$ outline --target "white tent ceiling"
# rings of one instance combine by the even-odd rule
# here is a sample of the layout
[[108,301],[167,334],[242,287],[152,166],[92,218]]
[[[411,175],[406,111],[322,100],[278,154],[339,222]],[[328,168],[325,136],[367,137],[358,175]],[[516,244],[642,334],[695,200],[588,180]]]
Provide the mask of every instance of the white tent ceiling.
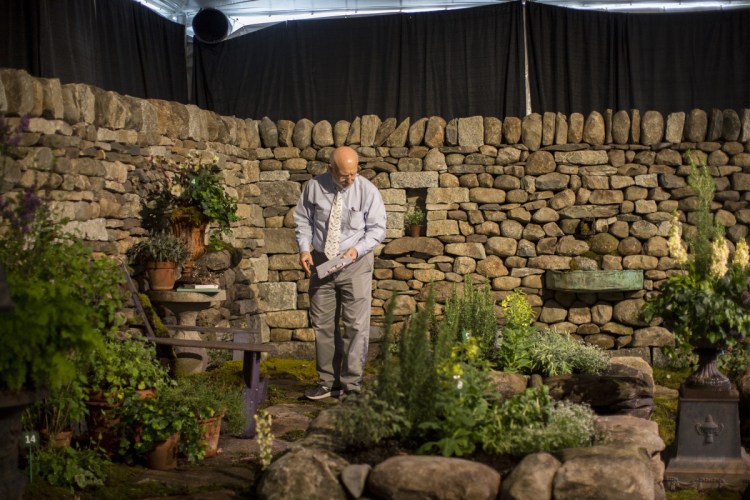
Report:
[[[216,8],[230,18],[233,37],[287,20],[313,19],[430,11],[464,8],[501,3],[505,0],[134,0],[156,11],[163,16],[188,27],[188,35],[192,35],[191,23],[194,16],[203,8]],[[750,0],[685,0],[679,1],[627,0],[533,0],[541,3],[581,9],[636,12],[652,12],[729,9],[750,6]]]

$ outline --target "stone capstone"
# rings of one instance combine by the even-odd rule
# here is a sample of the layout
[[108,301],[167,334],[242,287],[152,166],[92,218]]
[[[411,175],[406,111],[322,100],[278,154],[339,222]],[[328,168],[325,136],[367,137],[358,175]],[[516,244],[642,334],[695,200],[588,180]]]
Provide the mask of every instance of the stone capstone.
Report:
[[393,240],[386,245],[381,252],[385,255],[401,255],[413,252],[433,256],[437,256],[442,254],[444,249],[443,243],[436,238],[420,237],[416,238],[410,237],[405,237]]

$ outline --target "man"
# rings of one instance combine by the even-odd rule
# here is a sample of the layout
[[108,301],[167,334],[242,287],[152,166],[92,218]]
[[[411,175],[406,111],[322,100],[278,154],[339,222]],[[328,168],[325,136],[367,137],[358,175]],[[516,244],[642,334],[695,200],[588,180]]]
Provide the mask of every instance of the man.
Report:
[[[358,175],[358,155],[351,147],[338,147],[331,155],[328,171],[307,183],[295,210],[296,236],[300,252],[300,264],[311,279],[309,288],[311,324],[315,332],[317,368],[320,380],[318,386],[306,392],[306,397],[315,400],[360,391],[369,338],[372,275],[374,262],[373,248],[385,238],[386,213],[382,197],[376,187],[366,179]],[[352,264],[323,278],[314,271],[317,266],[342,254],[352,259]],[[339,328],[343,319],[343,333]]]

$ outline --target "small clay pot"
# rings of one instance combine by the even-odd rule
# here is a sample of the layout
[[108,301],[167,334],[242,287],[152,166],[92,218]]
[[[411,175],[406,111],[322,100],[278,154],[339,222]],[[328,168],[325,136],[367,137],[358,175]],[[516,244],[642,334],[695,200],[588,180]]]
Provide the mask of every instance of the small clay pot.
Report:
[[150,469],[159,470],[174,470],[177,466],[177,457],[178,445],[180,437],[180,432],[174,434],[162,442],[156,445],[147,455],[147,464]]

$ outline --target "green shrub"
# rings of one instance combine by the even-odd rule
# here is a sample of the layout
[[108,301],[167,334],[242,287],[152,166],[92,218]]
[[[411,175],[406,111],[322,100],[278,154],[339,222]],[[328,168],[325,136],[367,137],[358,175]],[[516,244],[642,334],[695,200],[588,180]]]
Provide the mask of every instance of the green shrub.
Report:
[[102,336],[116,329],[122,321],[118,314],[124,300],[120,285],[122,274],[115,262],[105,256],[94,260],[91,250],[78,238],[65,232],[63,226],[35,194],[33,189],[29,189],[14,198],[9,193],[0,197],[0,214],[3,230],[0,234],[0,261],[15,309],[12,313],[0,315],[0,329],[3,333],[3,347],[0,351],[0,389],[60,388],[69,382],[76,373],[76,354],[82,356],[101,348]]
[[446,303],[443,321],[443,326],[447,329],[447,333],[455,339],[467,332],[474,338],[478,339],[482,355],[486,359],[493,360],[497,355],[498,320],[495,311],[495,300],[487,283],[479,287],[473,286],[467,274],[464,281],[463,294],[459,295],[455,287],[451,298]]
[[48,395],[44,399],[38,400],[30,407],[25,410],[22,417],[22,427],[27,430],[46,429],[51,437],[61,432],[70,430],[73,424],[80,421],[88,412],[86,405],[88,398],[85,373],[81,371],[77,371],[73,378],[62,386],[50,390]]
[[192,413],[202,420],[208,419],[218,414],[222,414],[229,427],[229,432],[238,433],[244,429],[246,425],[245,410],[241,388],[233,387],[225,387],[203,373],[179,377],[176,384],[170,391],[174,393],[173,397],[188,407]]
[[719,369],[735,382],[743,375],[750,365],[750,349],[745,342],[739,342],[726,348],[722,355],[718,359],[718,365]]
[[199,422],[199,417],[183,399],[173,385],[162,386],[155,396],[141,399],[137,394],[128,395],[114,411],[118,420],[117,429],[120,439],[119,451],[126,461],[130,461],[149,452],[157,445],[176,433],[180,432],[179,450],[194,464],[205,457],[205,443],[201,443],[201,432]]
[[370,392],[366,392],[362,396],[349,400],[341,408],[340,412],[337,416],[337,428],[342,438],[347,445],[360,448],[367,448],[375,445],[386,439],[403,435],[409,427],[405,412],[403,407],[393,405]]
[[169,380],[168,370],[157,360],[154,346],[137,338],[123,337],[117,337],[107,338],[104,344],[104,349],[90,360],[90,370],[88,376],[91,391],[101,391],[106,395],[120,399],[127,393],[137,390],[160,388]]
[[540,331],[532,325],[535,318],[535,314],[522,291],[514,291],[502,301],[501,305],[506,322],[502,329],[499,356],[499,366],[506,371],[527,374],[537,373],[546,376],[552,376],[573,373],[600,373],[608,367],[608,357],[596,346],[584,344],[565,333],[558,332],[553,329]]
[[[529,451],[552,450],[590,443],[593,432],[593,414],[588,407],[551,401],[547,387],[528,391],[506,402],[501,402],[498,393],[489,381],[490,363],[483,350],[488,336],[474,335],[475,331],[461,328],[464,323],[457,313],[461,302],[454,301],[455,310],[442,321],[437,323],[433,314],[434,298],[431,293],[426,306],[412,316],[395,346],[391,334],[392,306],[386,310],[386,339],[381,351],[381,364],[377,380],[371,391],[359,397],[346,400],[337,416],[337,428],[343,441],[349,446],[369,447],[384,439],[393,438],[408,446],[416,445],[419,453],[439,453],[445,456],[467,456],[481,448],[491,454],[521,454]],[[511,325],[527,332],[524,338],[536,341],[528,334],[533,316],[525,308],[526,302],[522,295],[516,295]],[[523,352],[531,366],[530,347]],[[466,303],[479,303],[470,297]]]
[[430,299],[427,305],[410,318],[407,326],[401,335],[398,353],[398,370],[399,378],[398,387],[394,394],[402,396],[396,405],[404,408],[408,422],[413,426],[420,422],[433,418],[435,413],[434,399],[424,395],[435,394],[439,389],[438,381],[435,375],[436,366],[440,361],[435,358],[441,354],[436,351],[430,337],[430,332],[435,320],[433,312],[434,304]]
[[174,262],[180,264],[184,263],[189,254],[188,248],[183,240],[178,238],[172,233],[164,231],[160,231],[152,234],[146,238],[136,243],[127,250],[126,254],[131,264],[145,264],[149,262]]
[[554,402],[549,395],[549,390],[547,386],[529,389],[495,406],[492,410],[489,421],[483,431],[482,445],[489,454],[508,454],[519,456],[543,451],[548,452],[567,448],[591,445],[594,437],[594,414],[588,406],[565,402]]
[[526,299],[524,292],[517,290],[506,297],[501,303],[502,312],[506,322],[501,331],[501,336],[498,360],[499,366],[506,371],[520,373],[527,373],[531,370],[533,365],[530,354],[534,347],[532,335],[536,330],[532,325],[535,318],[535,313]]
[[43,448],[35,456],[35,468],[39,471],[39,475],[47,481],[50,485],[69,488],[73,490],[81,490],[93,486],[102,486],[106,477],[106,469],[110,463],[104,454],[94,449],[79,449],[71,447],[64,447],[60,448]]
[[573,338],[567,334],[550,329],[531,334],[533,347],[528,354],[531,361],[531,368],[529,373],[537,373],[547,376],[553,376],[574,373],[587,373],[596,374],[601,373],[609,367],[609,359],[603,350],[593,345],[586,344]]
[[[450,359],[446,360],[438,371],[440,386],[439,390],[434,394],[436,418],[422,422],[417,426],[421,432],[422,446],[418,449],[419,453],[439,453],[445,456],[463,456],[473,453],[481,441],[482,431],[492,404],[497,402],[488,379],[488,367],[486,362],[477,364],[459,356],[454,356]],[[454,348],[454,353],[461,350]]]

